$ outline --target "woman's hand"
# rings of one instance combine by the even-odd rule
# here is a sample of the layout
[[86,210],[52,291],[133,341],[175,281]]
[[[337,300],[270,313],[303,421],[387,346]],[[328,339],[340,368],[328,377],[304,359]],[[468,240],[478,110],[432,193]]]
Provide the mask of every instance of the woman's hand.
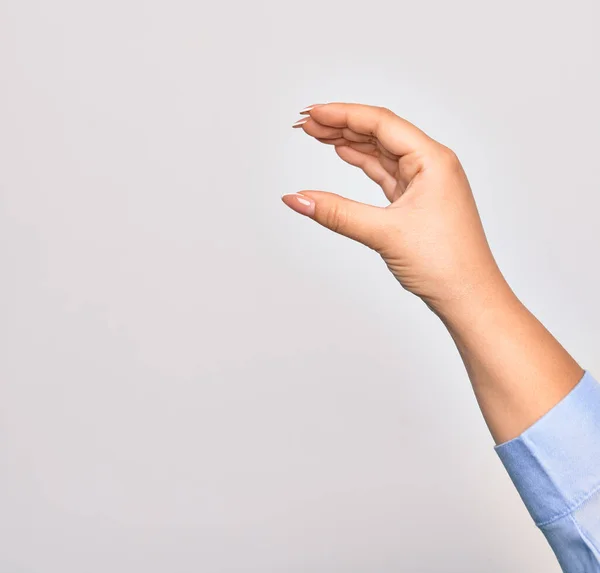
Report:
[[489,248],[467,178],[457,157],[451,150],[432,139],[412,124],[385,108],[345,103],[331,103],[312,106],[302,111],[306,116],[294,124],[321,142],[333,145],[340,158],[357,167],[380,186],[390,203],[384,208],[358,203],[330,193],[309,190],[283,196],[283,201],[294,210],[310,217],[331,230],[359,241],[378,252],[402,286],[420,297],[435,311],[440,311],[444,305],[503,284],[503,279]]
[[332,103],[312,106],[301,112],[309,115],[294,125],[320,141],[334,145],[339,156],[348,163],[359,167],[382,188],[391,205],[383,208],[358,203],[330,193],[307,191],[282,197],[288,206],[333,230],[363,243],[380,253],[390,269],[404,287],[419,296],[440,316],[453,338],[462,357],[484,416],[496,441],[501,442],[517,436],[561,400],[583,376],[583,370],[545,328],[520,302],[502,277],[489,248],[467,178],[454,153],[387,109],[354,104]]

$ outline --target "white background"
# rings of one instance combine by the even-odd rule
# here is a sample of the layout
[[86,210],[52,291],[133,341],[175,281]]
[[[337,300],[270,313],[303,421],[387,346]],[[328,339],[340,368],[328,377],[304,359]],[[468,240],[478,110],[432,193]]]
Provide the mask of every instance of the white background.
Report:
[[400,288],[374,253],[288,210],[279,195],[312,187],[383,205],[375,186],[326,147],[290,127],[302,106],[324,101],[350,101],[388,106],[455,150],[468,172],[494,254],[514,290],[587,370],[600,374],[600,271],[598,265],[599,46],[597,1],[306,1],[212,2],[184,0],[0,0],[0,571],[8,573],[203,572],[318,573],[547,573],[560,571],[497,458],[458,355],[442,325],[420,301]]

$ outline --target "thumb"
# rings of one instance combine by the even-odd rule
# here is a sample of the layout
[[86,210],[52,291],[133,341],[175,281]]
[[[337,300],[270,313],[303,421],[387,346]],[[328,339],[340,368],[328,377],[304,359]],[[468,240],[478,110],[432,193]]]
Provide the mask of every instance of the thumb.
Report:
[[358,241],[375,250],[379,250],[382,246],[382,242],[385,235],[385,212],[383,208],[356,202],[336,194],[318,191],[303,191],[299,193],[286,194],[281,197],[285,204],[295,211],[313,219],[325,227],[337,233]]

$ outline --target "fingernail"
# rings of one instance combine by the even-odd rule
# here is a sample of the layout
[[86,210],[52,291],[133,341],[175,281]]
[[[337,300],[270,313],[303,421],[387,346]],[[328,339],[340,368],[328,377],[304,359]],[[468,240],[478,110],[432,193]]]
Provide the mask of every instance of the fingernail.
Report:
[[304,117],[297,121],[291,126],[294,128],[296,128],[301,126],[305,123],[311,118],[308,117]]
[[309,106],[308,106],[300,111],[299,113],[302,114],[306,114],[316,107],[325,104],[313,104]]
[[303,195],[296,193],[291,193],[282,195],[282,201],[293,210],[306,216],[313,217],[315,210],[315,202],[311,199]]

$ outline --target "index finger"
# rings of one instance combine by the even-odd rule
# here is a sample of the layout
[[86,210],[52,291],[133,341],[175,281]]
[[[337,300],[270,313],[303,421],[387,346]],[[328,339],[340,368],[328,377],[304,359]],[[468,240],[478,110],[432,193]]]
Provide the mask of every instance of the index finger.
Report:
[[374,136],[390,152],[396,155],[401,156],[420,150],[431,144],[433,140],[418,128],[406,120],[398,116],[386,108],[359,104],[341,103],[329,103],[316,106],[308,112],[311,118],[323,125],[338,128],[348,128],[357,133]]

